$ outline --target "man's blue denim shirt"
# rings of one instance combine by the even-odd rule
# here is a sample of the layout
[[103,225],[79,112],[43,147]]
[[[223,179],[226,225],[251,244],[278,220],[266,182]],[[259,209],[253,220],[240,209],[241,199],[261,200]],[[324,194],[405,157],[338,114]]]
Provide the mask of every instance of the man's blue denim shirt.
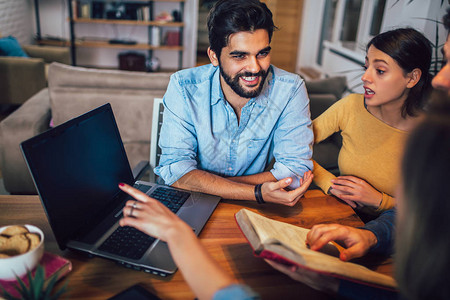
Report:
[[159,144],[162,150],[159,166],[155,168],[155,173],[162,178],[167,185],[171,185],[187,173],[195,169],[199,169],[225,177],[257,174],[263,172],[275,156],[275,164],[270,171],[277,180],[287,177],[293,177],[292,189],[299,186],[299,179],[306,171],[311,170],[313,165],[311,160],[313,137],[310,118],[309,101],[304,82],[299,76],[271,66],[262,91],[258,97],[250,99],[241,111],[240,123],[230,104],[225,99],[220,84],[220,69],[210,64],[203,66],[179,71],[172,76],[163,100],[165,106]]

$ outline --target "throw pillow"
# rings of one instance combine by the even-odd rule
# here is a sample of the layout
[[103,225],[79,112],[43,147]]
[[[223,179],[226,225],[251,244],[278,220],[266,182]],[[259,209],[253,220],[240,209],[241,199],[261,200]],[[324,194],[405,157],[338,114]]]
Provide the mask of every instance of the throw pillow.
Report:
[[28,57],[28,56],[22,49],[20,45],[17,40],[13,37],[11,36],[7,36],[9,37],[0,38],[0,55],[3,56],[9,56],[24,57]]

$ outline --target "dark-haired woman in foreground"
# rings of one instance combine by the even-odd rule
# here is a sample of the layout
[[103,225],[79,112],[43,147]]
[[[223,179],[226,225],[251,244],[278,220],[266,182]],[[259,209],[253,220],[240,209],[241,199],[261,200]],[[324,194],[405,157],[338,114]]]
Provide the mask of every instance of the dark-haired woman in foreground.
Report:
[[364,85],[365,94],[352,94],[338,101],[312,122],[316,144],[336,132],[341,131],[343,143],[339,153],[338,162],[341,176],[336,177],[316,163],[314,163],[314,182],[326,193],[332,194],[354,207],[365,207],[366,212],[377,215],[381,212],[392,208],[396,204],[393,195],[399,179],[399,168],[405,142],[411,130],[419,123],[423,116],[423,108],[431,80],[428,72],[431,61],[431,43],[419,32],[412,28],[402,28],[382,33],[376,36],[368,43],[364,68],[365,72],[361,79]]

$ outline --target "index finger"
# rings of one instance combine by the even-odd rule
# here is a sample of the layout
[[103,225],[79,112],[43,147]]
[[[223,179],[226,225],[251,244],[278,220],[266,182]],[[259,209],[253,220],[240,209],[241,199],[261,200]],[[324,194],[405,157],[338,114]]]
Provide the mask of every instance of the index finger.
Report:
[[321,236],[325,233],[334,230],[341,225],[337,224],[316,224],[318,225],[314,225],[308,233],[307,236],[306,241],[310,246],[314,245]]
[[340,175],[342,176],[338,176],[337,179],[342,179],[350,181],[354,183],[358,183],[361,179],[357,177],[348,175]]
[[342,241],[346,239],[348,237],[348,233],[346,230],[339,226],[333,226],[335,227],[330,226],[330,228],[325,228],[329,230],[322,231],[320,235],[314,241],[310,242],[310,246],[312,250],[318,250],[330,242],[338,241]]
[[145,203],[152,200],[149,196],[135,188],[130,186],[130,185],[123,183],[119,183],[119,188],[123,191],[131,196],[135,199],[137,200]]
[[339,177],[337,177],[331,180],[331,181],[334,185],[349,186],[354,186],[354,181],[345,178]]
[[306,191],[312,182],[314,176],[311,172],[308,177],[305,178],[305,175],[303,178],[303,183],[297,188],[288,192],[288,194],[292,195],[294,198],[301,197]]

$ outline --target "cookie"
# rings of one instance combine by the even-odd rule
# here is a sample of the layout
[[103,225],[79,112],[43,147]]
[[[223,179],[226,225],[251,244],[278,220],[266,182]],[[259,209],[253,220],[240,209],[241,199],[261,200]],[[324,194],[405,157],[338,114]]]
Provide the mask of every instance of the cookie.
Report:
[[0,249],[0,252],[11,256],[22,254],[28,251],[30,245],[30,241],[29,240],[25,235],[26,234],[18,234],[20,235],[15,235],[11,237],[4,243]]
[[35,233],[26,233],[25,235],[28,239],[30,243],[28,251],[30,251],[38,246],[40,242],[40,235]]
[[1,236],[0,234],[0,249],[1,247],[8,239],[9,238],[5,236]]
[[8,227],[0,233],[2,234],[1,235],[8,237],[10,237],[16,235],[27,233],[29,232],[27,228],[23,226],[17,225],[13,225]]

